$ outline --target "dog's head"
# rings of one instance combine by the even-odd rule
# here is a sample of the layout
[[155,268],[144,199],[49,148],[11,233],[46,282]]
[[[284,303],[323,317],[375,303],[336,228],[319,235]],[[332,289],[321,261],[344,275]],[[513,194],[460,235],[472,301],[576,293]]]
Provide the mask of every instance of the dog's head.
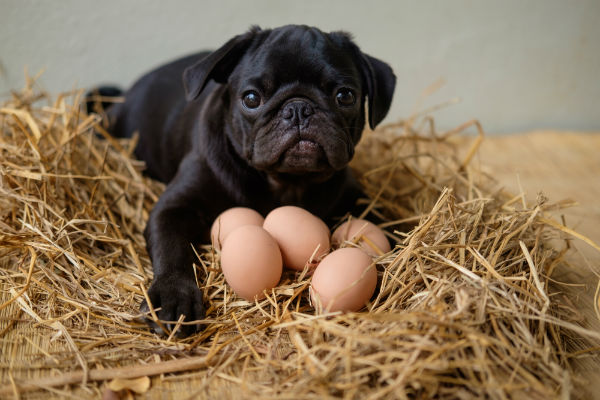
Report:
[[228,112],[227,133],[237,153],[253,167],[275,176],[300,175],[317,179],[329,176],[335,171],[343,169],[351,159],[365,124],[365,99],[368,99],[368,122],[372,129],[385,117],[389,109],[395,85],[395,76],[387,64],[361,52],[348,35],[342,32],[325,33],[315,28],[291,25],[271,30],[253,29],[232,39],[219,49],[185,70],[184,84],[188,101],[197,98],[209,80],[228,85],[224,104]]

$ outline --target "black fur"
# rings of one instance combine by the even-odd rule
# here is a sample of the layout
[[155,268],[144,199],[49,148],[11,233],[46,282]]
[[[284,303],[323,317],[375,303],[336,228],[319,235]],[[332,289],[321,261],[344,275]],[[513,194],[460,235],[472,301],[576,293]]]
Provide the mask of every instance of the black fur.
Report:
[[[127,137],[137,131],[141,135],[135,154],[147,162],[147,173],[169,184],[153,209],[145,233],[148,250],[153,263],[154,279],[148,293],[161,320],[176,321],[182,313],[190,321],[204,318],[202,295],[195,282],[192,266],[194,256],[190,245],[209,241],[208,231],[214,218],[225,209],[235,206],[251,207],[264,215],[274,208],[286,204],[301,206],[326,220],[343,215],[353,208],[360,191],[346,166],[353,155],[365,124],[365,99],[368,98],[368,122],[373,128],[387,115],[395,85],[395,76],[388,65],[361,52],[346,33],[336,32],[328,34],[307,26],[287,26],[272,30],[255,28],[232,39],[215,52],[195,54],[163,66],[142,77],[125,95],[125,102],[109,109],[112,134]],[[336,99],[339,88],[352,89],[357,100],[353,105],[340,105]],[[242,99],[248,90],[254,90],[263,100],[255,110],[244,106]],[[198,326],[184,326],[183,334],[192,333]]]
[[116,102],[118,102],[117,98],[123,95],[123,91],[121,88],[113,86],[101,86],[86,93],[85,100],[85,104],[87,112],[90,113],[94,112],[100,114],[104,113],[104,111],[111,107]]

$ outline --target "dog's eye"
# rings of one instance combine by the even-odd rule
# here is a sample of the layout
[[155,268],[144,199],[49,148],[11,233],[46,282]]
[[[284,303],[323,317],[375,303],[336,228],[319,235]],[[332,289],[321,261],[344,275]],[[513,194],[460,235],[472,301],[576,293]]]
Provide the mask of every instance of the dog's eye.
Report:
[[336,98],[337,103],[341,106],[351,106],[355,104],[356,99],[354,93],[349,89],[344,88],[337,91]]
[[261,102],[261,98],[259,94],[257,92],[253,91],[249,91],[244,94],[243,99],[243,105],[250,109],[254,109],[260,106]]

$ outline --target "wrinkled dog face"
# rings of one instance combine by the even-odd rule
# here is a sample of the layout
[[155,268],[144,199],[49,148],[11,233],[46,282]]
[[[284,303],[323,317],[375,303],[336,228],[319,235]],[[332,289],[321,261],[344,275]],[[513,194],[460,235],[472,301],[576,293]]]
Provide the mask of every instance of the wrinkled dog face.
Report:
[[326,35],[313,32],[293,30],[270,35],[257,50],[246,55],[234,72],[231,81],[232,105],[236,130],[243,133],[242,154],[255,168],[272,172],[298,174],[309,172],[328,172],[346,167],[354,152],[354,147],[364,126],[364,101],[361,76],[352,53],[339,51]]
[[[351,159],[365,124],[365,97],[369,98],[369,123],[373,127],[385,116],[390,104],[396,78],[387,64],[363,54],[345,33],[324,33],[316,29],[303,26],[287,26],[271,31],[253,30],[234,39],[201,62],[201,69],[211,68],[211,72],[203,73],[219,82],[228,83],[228,100],[231,123],[230,140],[239,155],[253,167],[275,176],[300,175],[326,179],[334,172],[344,168]],[[193,95],[198,68],[197,64],[186,71],[185,77],[188,96]],[[217,61],[206,60],[220,53]]]

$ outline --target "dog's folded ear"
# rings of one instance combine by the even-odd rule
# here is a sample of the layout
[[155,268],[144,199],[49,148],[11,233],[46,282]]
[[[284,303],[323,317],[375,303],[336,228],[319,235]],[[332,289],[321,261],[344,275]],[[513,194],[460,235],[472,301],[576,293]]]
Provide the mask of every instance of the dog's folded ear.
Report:
[[396,78],[390,66],[384,62],[361,52],[362,70],[363,76],[366,82],[368,99],[368,120],[370,128],[373,129],[382,121],[387,114],[391,104],[396,82]]
[[225,83],[230,74],[246,51],[249,47],[257,33],[261,31],[259,27],[254,26],[246,33],[236,36],[223,45],[223,46],[184,70],[183,77],[183,82],[187,100],[190,101],[198,97],[208,81],[212,79],[220,83]]

